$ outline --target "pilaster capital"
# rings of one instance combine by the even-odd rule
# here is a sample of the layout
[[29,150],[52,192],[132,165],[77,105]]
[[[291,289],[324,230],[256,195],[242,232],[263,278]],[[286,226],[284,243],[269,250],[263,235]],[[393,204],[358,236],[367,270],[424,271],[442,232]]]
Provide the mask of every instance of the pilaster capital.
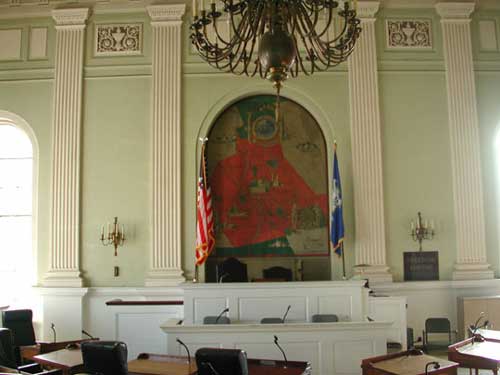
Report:
[[357,4],[357,16],[363,19],[364,18],[374,18],[379,9],[380,5],[380,1],[359,1]]
[[475,8],[475,3],[471,2],[463,3],[456,2],[446,3],[440,2],[435,5],[435,9],[442,19],[449,20],[461,20],[461,21],[469,19]]
[[154,22],[177,22],[181,21],[183,16],[185,12],[186,6],[185,4],[174,4],[170,5],[155,5],[147,6],[147,11],[153,23]]
[[89,8],[70,8],[66,9],[56,9],[52,10],[52,16],[55,21],[57,26],[80,26],[84,25],[89,15]]

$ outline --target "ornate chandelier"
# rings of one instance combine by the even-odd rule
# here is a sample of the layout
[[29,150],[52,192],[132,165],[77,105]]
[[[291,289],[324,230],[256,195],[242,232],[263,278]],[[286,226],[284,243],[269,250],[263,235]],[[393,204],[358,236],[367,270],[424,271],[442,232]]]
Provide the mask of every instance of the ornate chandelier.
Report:
[[277,90],[278,96],[283,82],[290,75],[295,78],[300,71],[307,75],[333,67],[346,60],[352,52],[361,30],[360,21],[356,16],[356,3],[351,1],[338,2],[333,0],[221,0],[222,9],[218,9],[214,0],[206,10],[204,6],[204,0],[200,0],[199,12],[197,0],[193,0],[193,20],[190,37],[201,58],[217,69],[239,75],[255,76],[256,74],[271,81]]

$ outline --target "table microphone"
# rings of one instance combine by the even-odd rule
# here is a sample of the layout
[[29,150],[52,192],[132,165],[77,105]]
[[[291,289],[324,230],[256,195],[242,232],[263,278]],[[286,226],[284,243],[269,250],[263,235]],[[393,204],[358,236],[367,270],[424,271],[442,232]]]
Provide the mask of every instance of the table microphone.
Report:
[[481,312],[478,318],[473,325],[472,324],[469,328],[472,332],[471,331],[473,337],[472,344],[474,343],[474,338],[478,329],[481,327],[479,327],[479,323],[484,317],[484,312]]
[[288,305],[287,309],[282,319],[283,323],[285,323],[285,320],[287,316],[289,311],[290,311],[291,307],[291,305]]
[[176,340],[180,345],[184,347],[187,353],[188,357],[188,362],[190,365],[190,352],[186,344],[178,338],[176,338]]
[[284,366],[286,369],[288,362],[288,361],[285,353],[281,346],[280,346],[278,342],[278,338],[275,334],[274,336],[274,343],[278,348],[281,352],[284,358],[285,365]]
[[227,273],[222,274],[219,278],[218,283],[222,283],[223,279],[228,276],[230,275],[230,274],[226,272]]
[[53,332],[53,341],[54,343],[58,341],[56,339],[56,335],[55,324],[53,323],[51,323],[51,329]]
[[440,364],[439,363],[435,361],[430,361],[432,362],[428,362],[425,366],[425,375],[428,375],[428,369],[429,365],[433,365],[433,369],[437,369],[436,370],[440,368]]
[[82,328],[81,332],[82,334],[88,337],[92,340],[96,339],[90,334],[84,330]]
[[217,317],[215,321],[215,324],[217,324],[219,320],[222,316],[224,314],[228,312],[229,310],[229,308],[225,308]]

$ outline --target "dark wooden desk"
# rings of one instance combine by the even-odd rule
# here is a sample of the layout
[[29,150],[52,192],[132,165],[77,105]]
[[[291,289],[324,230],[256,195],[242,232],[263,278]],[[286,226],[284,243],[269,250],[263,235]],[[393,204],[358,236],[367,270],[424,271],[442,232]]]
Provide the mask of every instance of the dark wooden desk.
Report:
[[33,361],[51,369],[61,369],[64,375],[67,375],[83,370],[83,362],[81,350],[79,348],[70,350],[68,349],[63,349],[44,354],[37,355],[32,357]]
[[[130,375],[195,375],[197,370],[195,359],[191,357],[191,364],[188,363],[187,357],[165,355],[147,354],[148,358],[144,359],[138,359],[130,361],[128,365]],[[289,361],[286,367],[284,361],[253,359],[248,359],[248,365],[249,375],[311,375],[311,367],[307,362]]]
[[361,366],[363,371],[363,375],[421,375],[426,373],[426,365],[430,362],[439,362],[440,368],[436,369],[431,365],[428,366],[428,375],[434,375],[443,374],[456,375],[457,371],[458,363],[448,361],[424,354],[416,355],[410,355],[410,351],[405,351],[381,356],[364,359]]
[[86,341],[99,340],[97,337],[93,339],[82,339],[66,341],[56,342],[39,342],[35,345],[29,346],[24,346],[20,348],[21,352],[21,357],[30,360],[34,360],[34,357],[39,355],[48,353],[64,349],[71,344],[79,344]]
[[491,370],[497,375],[500,361],[500,340],[491,338],[487,338],[477,335],[477,336],[462,341],[448,347],[448,358],[453,361],[458,362],[462,368],[463,367],[476,370],[476,374],[478,374],[480,369],[487,369]]
[[[187,357],[165,355],[147,354],[147,358],[143,359],[136,359],[128,362],[129,375],[195,375],[197,370],[194,357],[188,364]],[[311,371],[310,365],[306,362],[288,361],[286,368],[283,361],[248,359],[248,363],[249,375],[310,375]],[[69,375],[83,370],[83,361],[80,349],[71,350],[65,349],[36,356],[32,359],[42,365],[55,369],[61,369],[65,375]]]

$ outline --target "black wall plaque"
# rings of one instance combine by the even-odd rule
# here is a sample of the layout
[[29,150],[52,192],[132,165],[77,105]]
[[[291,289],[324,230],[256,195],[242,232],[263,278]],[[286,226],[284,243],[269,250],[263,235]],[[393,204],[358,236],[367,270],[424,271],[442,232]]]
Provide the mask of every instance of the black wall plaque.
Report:
[[439,270],[438,251],[429,251],[425,252],[404,252],[404,281],[430,280],[439,280]]

